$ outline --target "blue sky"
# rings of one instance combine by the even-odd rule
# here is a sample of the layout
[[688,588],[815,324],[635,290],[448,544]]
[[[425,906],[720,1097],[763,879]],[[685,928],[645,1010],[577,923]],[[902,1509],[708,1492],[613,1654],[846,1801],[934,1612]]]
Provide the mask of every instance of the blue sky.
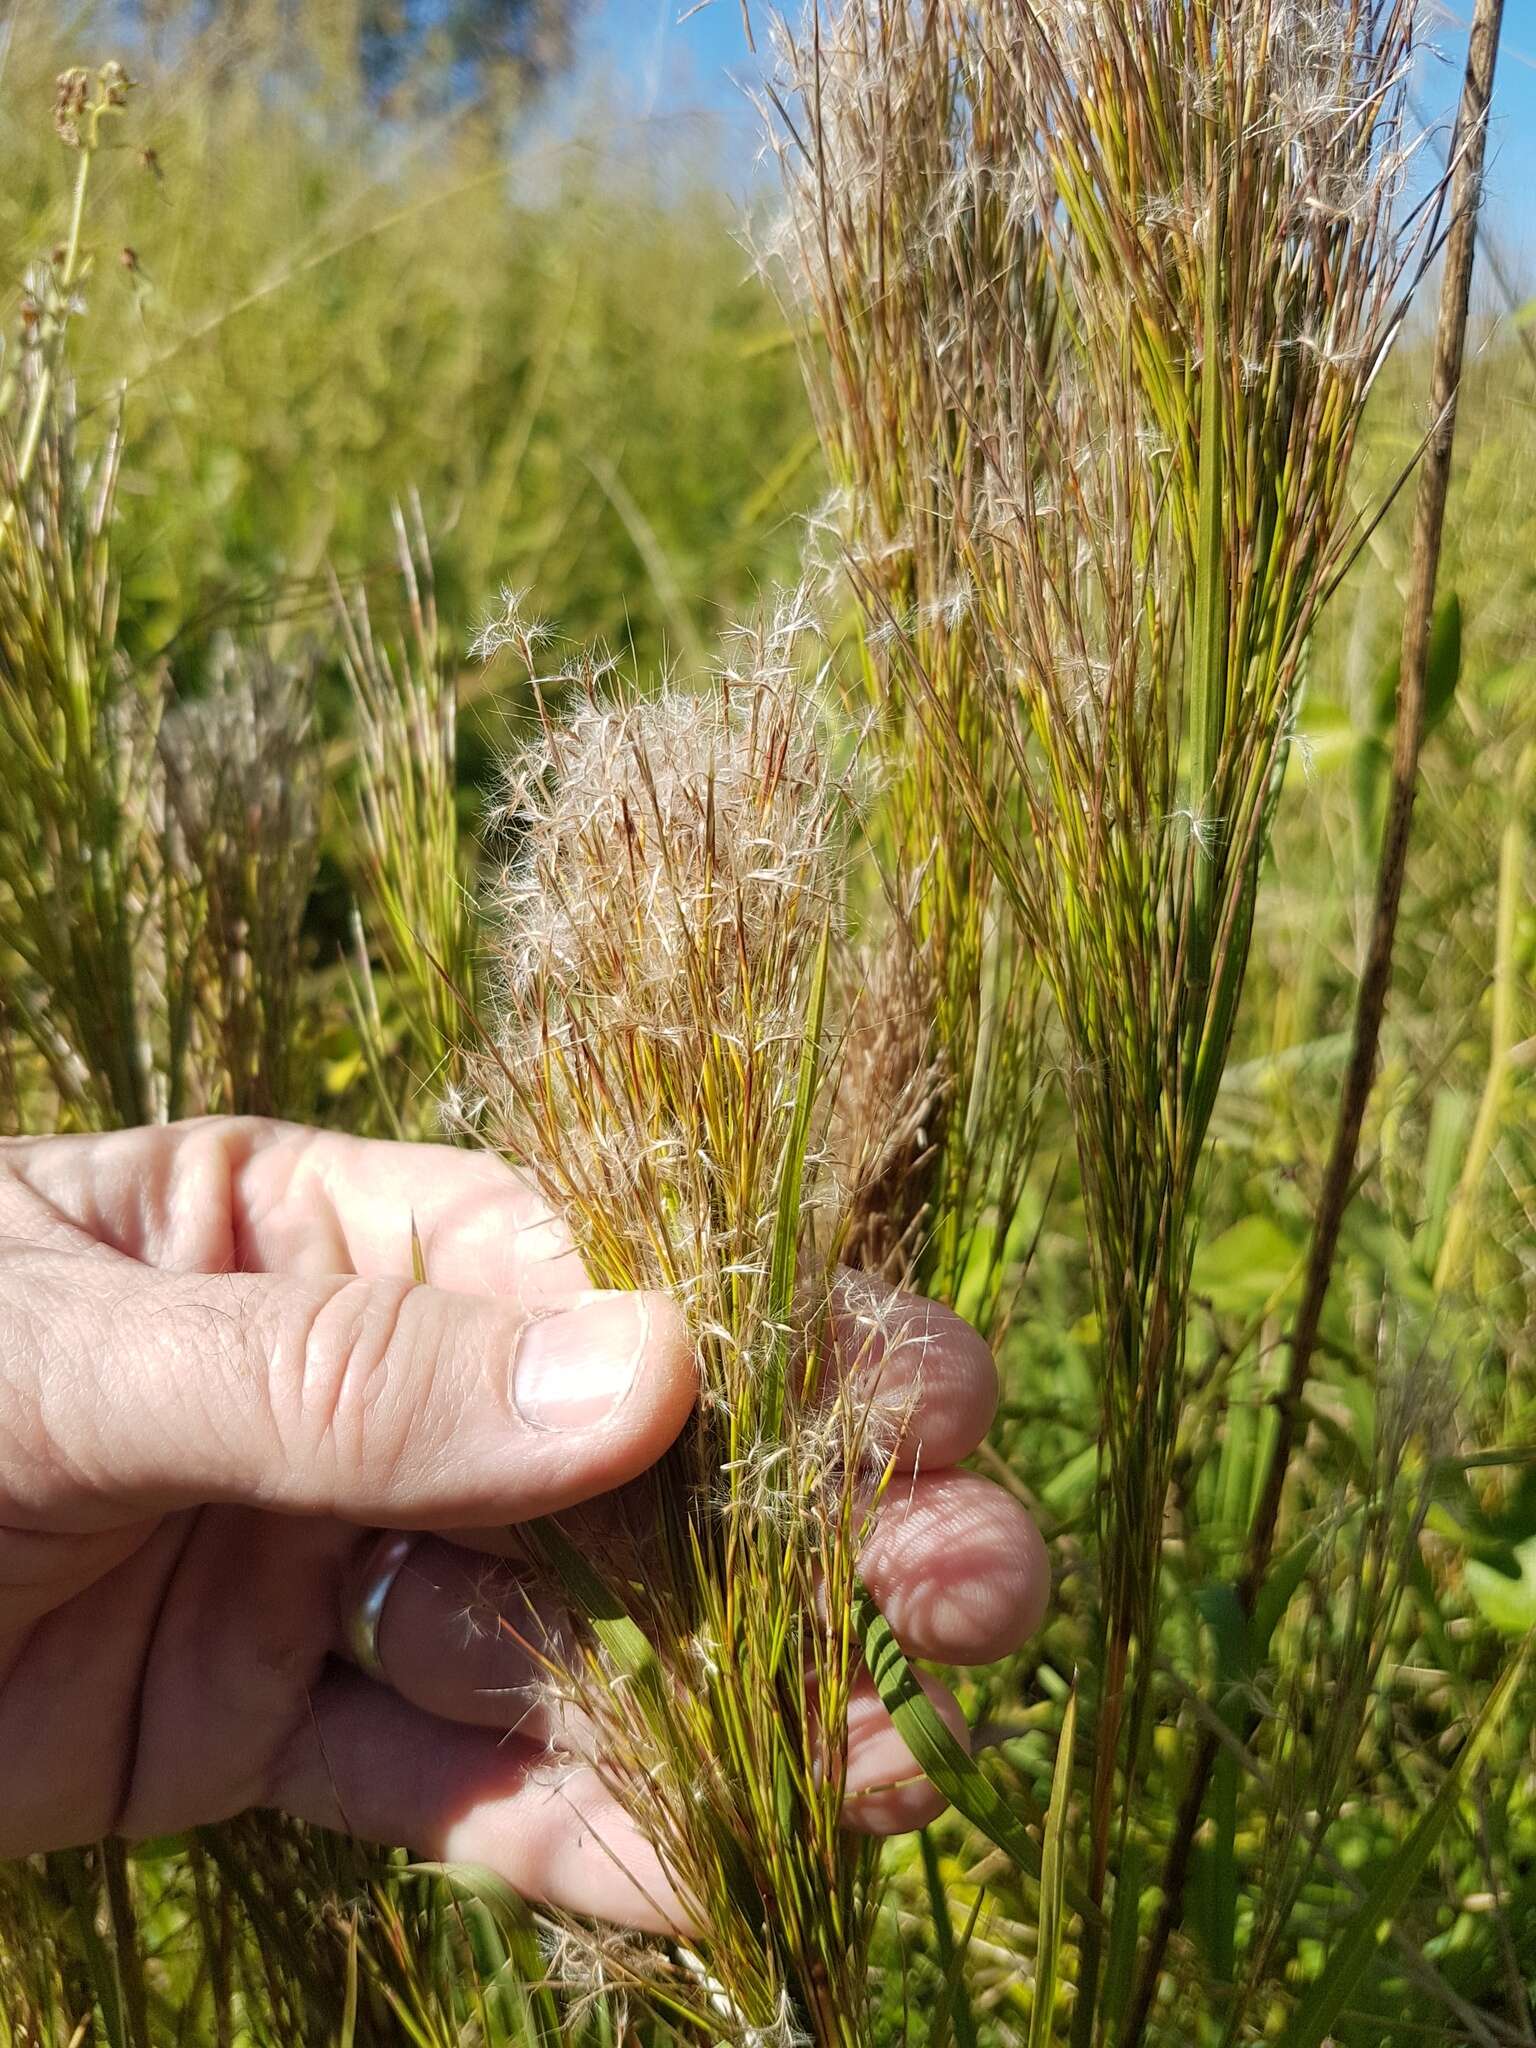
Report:
[[[744,188],[750,180],[755,135],[731,76],[750,68],[738,0],[713,0],[690,15],[688,0],[593,0],[581,31],[584,70],[603,76],[619,109],[643,123],[682,125],[703,114],[720,125],[717,159],[728,185]],[[1536,0],[1506,0],[1489,187],[1490,219],[1506,252],[1536,289]],[[1445,59],[1426,70],[1425,93],[1440,112],[1454,106],[1465,49],[1464,23],[1469,0],[1457,0],[1432,29],[1432,40]]]

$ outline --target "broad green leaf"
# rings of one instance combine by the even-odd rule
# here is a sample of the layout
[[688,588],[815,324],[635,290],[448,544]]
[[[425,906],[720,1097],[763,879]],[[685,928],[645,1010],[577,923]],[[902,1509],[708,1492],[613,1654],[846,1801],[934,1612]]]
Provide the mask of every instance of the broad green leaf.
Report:
[[1431,1474],[1426,1524],[1435,1533],[1469,1551],[1480,1553],[1489,1548],[1501,1548],[1500,1539],[1474,1494],[1464,1465],[1457,1458],[1442,1458],[1435,1461]]
[[[1200,1848],[1195,1901],[1197,1922],[1217,1982],[1231,1982],[1235,1959],[1237,1892],[1235,1847],[1239,1783],[1237,1760],[1225,1745],[1217,1752],[1204,1808],[1211,1828],[1209,1841]],[[1199,1589],[1195,1603],[1209,1626],[1216,1652],[1216,1710],[1230,1727],[1235,1725],[1243,1710],[1242,1685],[1249,1675],[1249,1625],[1234,1587],[1223,1583]]]
[[1290,1233],[1270,1215],[1255,1213],[1241,1219],[1214,1239],[1202,1245],[1195,1259],[1192,1284],[1195,1297],[1207,1300],[1219,1314],[1248,1318],[1258,1314],[1293,1288],[1299,1278],[1305,1254],[1305,1239]]
[[[1462,645],[1462,614],[1459,596],[1452,591],[1437,603],[1431,627],[1425,681],[1425,736],[1434,731],[1450,711],[1460,674]],[[1401,657],[1399,651],[1383,666],[1374,689],[1372,730],[1378,738],[1387,739],[1394,729]]]
[[1100,1453],[1097,1444],[1090,1444],[1072,1456],[1047,1480],[1038,1489],[1041,1500],[1058,1519],[1068,1517],[1088,1498],[1096,1482],[1099,1466]]
[[1501,1563],[1480,1556],[1469,1559],[1464,1568],[1465,1586],[1485,1618],[1501,1632],[1521,1638],[1536,1628],[1536,1536],[1514,1546],[1511,1553],[1512,1569],[1505,1569]]
[[1208,1490],[1213,1501],[1212,1526],[1218,1532],[1235,1534],[1246,1528],[1256,1477],[1256,1456],[1260,1426],[1260,1393],[1250,1365],[1241,1361],[1229,1370],[1225,1402],[1225,1426],[1221,1433],[1219,1448],[1208,1478],[1201,1478],[1201,1518],[1205,1520],[1204,1495]]
[[1511,1543],[1519,1544],[1536,1535],[1536,1465],[1527,1464],[1505,1504],[1493,1519],[1493,1524],[1502,1538]]
[[1247,1656],[1252,1669],[1257,1669],[1267,1657],[1274,1632],[1304,1579],[1318,1548],[1318,1536],[1309,1532],[1271,1564],[1248,1624]]
[[196,1839],[189,1831],[176,1834],[147,1838],[128,1845],[126,1851],[129,1861],[135,1864],[152,1863],[182,1856],[188,1852]]
[[1209,1629],[1216,1653],[1216,1682],[1218,1694],[1250,1675],[1248,1656],[1248,1627],[1235,1587],[1220,1581],[1197,1588],[1193,1596],[1195,1606]]
[[1496,1513],[1485,1512],[1472,1489],[1465,1469],[1457,1460],[1439,1460],[1432,1474],[1432,1492],[1425,1525],[1435,1534],[1459,1546],[1465,1554],[1465,1582],[1481,1610],[1495,1626],[1519,1636],[1536,1624],[1532,1576],[1536,1569],[1536,1472],[1525,1472],[1505,1505]]
[[[1357,823],[1363,848],[1373,849],[1380,835],[1391,760],[1391,740],[1395,724],[1401,657],[1399,649],[1380,671],[1372,696],[1369,727],[1359,737],[1352,769]],[[1462,616],[1459,598],[1453,591],[1438,603],[1432,623],[1426,666],[1424,733],[1426,740],[1444,720],[1452,705],[1460,674],[1462,646]]]
[[1443,1087],[1436,1091],[1431,1108],[1421,1176],[1420,1223],[1412,1243],[1419,1269],[1427,1276],[1433,1276],[1445,1235],[1448,1211],[1456,1192],[1474,1111],[1472,1101],[1461,1091]]
[[1390,752],[1384,740],[1374,733],[1368,733],[1355,740],[1351,760],[1351,791],[1354,807],[1358,854],[1367,860],[1380,839],[1384,819],[1385,795],[1390,767]]

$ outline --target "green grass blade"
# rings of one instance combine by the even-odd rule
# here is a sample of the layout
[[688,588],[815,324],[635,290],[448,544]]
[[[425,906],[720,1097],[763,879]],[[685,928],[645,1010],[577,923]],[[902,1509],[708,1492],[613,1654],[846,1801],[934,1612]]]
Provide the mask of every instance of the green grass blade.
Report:
[[655,1649],[628,1612],[623,1602],[551,1518],[545,1517],[521,1526],[520,1533],[558,1582],[576,1611],[592,1630],[618,1675],[628,1681],[638,1698],[651,1710],[665,1714],[666,1690],[663,1670]]
[[[875,1690],[920,1768],[947,1801],[1025,1873],[1039,1880],[1042,1870],[1041,1849],[1003,1797],[955,1737],[919,1684],[916,1674],[872,1596],[861,1584],[855,1590],[852,1619]],[[1069,1885],[1067,1896],[1075,1911],[1094,1920],[1100,1916],[1086,1895]]]
[[1247,1625],[1246,1657],[1249,1669],[1256,1670],[1268,1656],[1273,1635],[1305,1578],[1319,1549],[1319,1535],[1309,1531],[1272,1564]]
[[[1211,1835],[1202,1852],[1192,1903],[1214,1978],[1219,1984],[1231,1984],[1235,1968],[1238,1893],[1236,1847],[1240,1769],[1232,1750],[1224,1745],[1217,1755],[1205,1804]],[[1195,1603],[1210,1631],[1216,1658],[1216,1707],[1223,1721],[1237,1734],[1245,1708],[1245,1683],[1252,1669],[1248,1654],[1248,1625],[1235,1588],[1222,1582],[1200,1589]]]
[[525,1901],[505,1880],[483,1865],[428,1862],[409,1866],[413,1872],[443,1878],[459,1893],[489,1914],[499,1932],[518,1983],[518,1990],[528,2018],[527,2035],[542,2048],[559,2048],[563,2036],[558,2000],[548,1984],[533,1913]]
[[1114,2038],[1130,1995],[1139,1926],[1140,1902],[1146,1879],[1147,1857],[1144,1845],[1133,1836],[1127,1840],[1116,1875],[1103,1981],[1102,2008],[1109,2030],[1107,2038]]
[[[1222,499],[1225,463],[1221,380],[1224,356],[1218,340],[1221,312],[1221,209],[1218,195],[1213,236],[1207,258],[1203,318],[1204,355],[1201,372],[1197,535],[1189,668],[1189,753],[1190,807],[1196,819],[1219,831],[1220,823],[1212,814],[1225,715],[1227,593],[1223,575]],[[1199,985],[1208,979],[1213,936],[1216,854],[1196,845],[1193,852],[1195,908],[1191,970]]]
[[358,1921],[355,1912],[348,1927],[344,2005],[336,2048],[355,2048],[359,1989],[358,1942]]
[[98,1928],[99,1902],[88,1877],[85,1854],[79,1850],[62,1852],[51,1863],[62,1875],[100,2023],[108,2048],[132,2048],[125,2026],[120,1978],[114,1960]]
[[121,2013],[127,2037],[135,2048],[149,2048],[148,1991],[144,1975],[140,1925],[129,1880],[126,1847],[120,1840],[111,1837],[99,1846],[113,1943],[112,1950],[115,1961]]
[[1055,2006],[1066,1920],[1066,1878],[1068,1858],[1068,1818],[1071,1799],[1078,1702],[1075,1682],[1068,1700],[1058,1744],[1042,1851],[1041,1896],[1034,1993],[1027,2048],[1049,2048],[1054,2031]]
[[1331,1952],[1319,1978],[1297,2007],[1280,2041],[1280,2048],[1320,2048],[1338,2017],[1350,2003],[1450,1822],[1494,1739],[1529,1662],[1529,1641],[1490,1693],[1468,1737],[1431,1804],[1380,1873]]
[[[965,1948],[968,1944],[969,1930],[960,1944],[956,1944],[947,1891],[940,1866],[937,1846],[930,1827],[920,1831],[919,1846],[935,1939],[935,1948],[946,1982],[945,2025],[961,2048],[977,2048],[975,2025],[964,1977]],[[975,1908],[969,1923],[974,1926]]]
[[928,2048],[947,2048],[952,2034],[959,2038],[959,2012],[963,2008],[969,2025],[975,2029],[965,1982],[965,1967],[970,1945],[981,1911],[983,1895],[979,1889],[947,1968],[929,2033]]
[[[819,1082],[830,951],[830,925],[824,923],[815,963],[795,1103],[780,1179],[777,1216],[771,1254],[769,1312],[776,1329],[788,1332],[797,1277],[800,1236],[802,1227],[804,1170]],[[770,1439],[776,1436],[782,1422],[786,1358],[780,1356],[773,1385],[765,1390],[763,1428]]]
[[[1432,733],[1450,712],[1461,673],[1463,630],[1462,608],[1458,592],[1450,592],[1437,603],[1431,623],[1425,680],[1425,735]],[[1389,742],[1395,722],[1402,656],[1399,648],[1381,670],[1373,693],[1371,735],[1383,743]]]

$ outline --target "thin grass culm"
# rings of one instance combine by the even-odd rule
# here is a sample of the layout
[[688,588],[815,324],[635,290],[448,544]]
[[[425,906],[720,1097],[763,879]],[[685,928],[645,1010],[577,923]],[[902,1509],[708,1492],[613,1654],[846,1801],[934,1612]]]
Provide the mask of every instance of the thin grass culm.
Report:
[[656,1852],[700,1942],[657,1958],[648,1988],[674,2020],[692,2015],[705,2038],[775,2046],[803,2039],[846,2047],[866,2039],[875,1870],[872,1850],[842,1826],[848,1714],[860,1667],[850,1620],[861,1528],[884,1484],[893,1429],[874,1415],[869,1385],[879,1321],[833,1287],[843,1197],[828,1169],[824,1135],[837,1084],[839,1029],[828,981],[841,949],[853,788],[804,669],[808,634],[799,600],[786,599],[765,623],[739,634],[705,688],[640,696],[587,663],[573,676],[574,706],[513,764],[505,811],[520,845],[500,891],[501,1038],[491,1065],[484,1129],[566,1220],[595,1286],[666,1291],[680,1306],[699,1357],[700,1404],[679,1445],[636,1490],[617,1531],[581,1523],[578,1544],[546,1526],[533,1543],[588,1626],[572,1678],[552,1671],[612,1791]]
[[[1361,539],[1349,476],[1366,400],[1438,237],[1444,182],[1414,179],[1407,95],[1418,30],[1413,6],[1158,0],[1038,11],[1015,0],[817,0],[799,26],[779,18],[770,122],[788,209],[771,247],[803,316],[814,399],[860,477],[844,511],[848,578],[889,646],[886,675],[966,799],[969,829],[1051,994],[1094,1277],[1101,1411],[1095,1676],[1086,1891],[1099,1903],[1133,1826],[1147,1766],[1170,1487],[1186,1399],[1185,1348],[1213,1113],[1232,1038],[1266,849],[1319,612]],[[889,561],[924,533],[945,580],[915,611],[892,592]],[[1100,1937],[1090,1920],[1079,1965],[1074,2039],[1096,2039]],[[1121,1886],[1119,1951],[1135,1948],[1136,1893]]]

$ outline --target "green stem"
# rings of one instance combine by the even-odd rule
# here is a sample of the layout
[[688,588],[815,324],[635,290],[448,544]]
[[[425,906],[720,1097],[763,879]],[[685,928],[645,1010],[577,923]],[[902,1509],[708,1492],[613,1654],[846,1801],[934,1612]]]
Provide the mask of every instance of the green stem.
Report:
[[1436,1295],[1444,1293],[1458,1278],[1478,1192],[1495,1143],[1508,1091],[1515,1040],[1517,915],[1525,841],[1524,827],[1517,803],[1516,813],[1505,830],[1501,847],[1490,1051],[1488,1068],[1475,1125],[1470,1138],[1433,1280]]

